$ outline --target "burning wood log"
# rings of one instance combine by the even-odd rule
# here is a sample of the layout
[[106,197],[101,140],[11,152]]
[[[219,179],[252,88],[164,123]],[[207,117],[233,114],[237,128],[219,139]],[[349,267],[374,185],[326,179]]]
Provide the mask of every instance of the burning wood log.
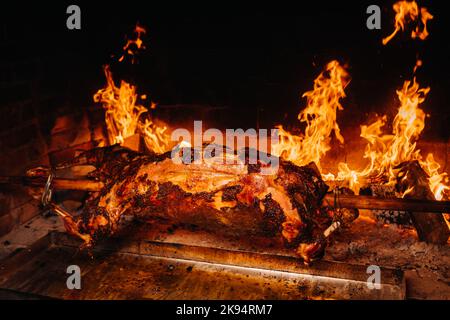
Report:
[[[396,185],[397,191],[403,194],[405,199],[420,199],[435,200],[434,195],[430,189],[427,175],[420,165],[418,161],[411,161],[400,164],[397,168],[399,171],[397,175],[397,181]],[[447,243],[449,235],[449,230],[442,214],[434,214],[432,210],[428,207],[424,207],[421,213],[414,208],[405,209],[410,212],[411,219],[417,231],[420,240],[432,243],[441,244]],[[450,212],[443,206],[439,212],[444,213]]]
[[[373,210],[373,213],[378,221],[384,224],[393,224],[402,227],[414,227],[411,220],[410,215],[408,211],[398,210],[393,210],[383,209],[381,210]],[[381,198],[394,199],[399,198],[398,193],[395,188],[395,185],[392,185],[384,183],[379,183],[373,182],[368,185],[363,187],[359,191],[359,195],[369,195],[375,197]]]
[[[352,208],[374,210],[387,210],[410,211],[419,212],[417,213],[426,212],[435,214],[450,211],[450,201],[441,201],[431,200],[413,199],[405,198],[407,199],[397,198],[393,199],[379,198],[371,196],[349,195],[342,195],[338,197],[338,205],[343,208]],[[323,199],[332,206],[335,196],[332,194],[327,194]]]

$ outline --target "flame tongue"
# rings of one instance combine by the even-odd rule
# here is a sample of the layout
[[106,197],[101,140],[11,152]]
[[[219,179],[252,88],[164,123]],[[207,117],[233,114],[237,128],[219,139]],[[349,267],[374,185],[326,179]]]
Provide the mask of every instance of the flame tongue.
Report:
[[282,126],[278,126],[280,137],[280,143],[274,146],[272,150],[275,155],[280,156],[301,166],[314,162],[319,166],[321,157],[330,149],[330,137],[333,131],[340,144],[344,142],[337,121],[337,110],[344,110],[339,100],[345,97],[344,89],[349,84],[349,76],[346,70],[336,61],[332,61],[326,66],[326,70],[319,75],[315,80],[313,90],[307,92],[302,95],[307,98],[307,107],[298,115],[298,119],[306,124],[305,134],[302,136],[296,136],[284,130]]
[[[163,153],[167,151],[169,147],[170,139],[166,126],[151,118],[148,113],[148,109],[137,103],[138,95],[136,91],[136,87],[122,80],[119,88],[115,84],[109,66],[105,66],[104,70],[107,81],[106,87],[98,91],[94,96],[94,102],[101,102],[105,111],[105,118],[110,144],[123,144],[125,139],[137,133],[142,135],[148,149],[158,153]],[[152,102],[151,109],[155,109],[155,104]],[[146,118],[142,119],[144,114],[146,114]],[[147,98],[144,94],[142,98]]]
[[393,5],[393,8],[396,13],[395,18],[395,28],[392,34],[382,40],[383,45],[386,45],[389,41],[393,39],[400,30],[404,31],[406,23],[409,21],[414,22],[418,20],[420,16],[420,23],[418,22],[416,28],[412,31],[411,36],[413,39],[418,38],[421,40],[425,40],[429,34],[427,28],[427,21],[433,19],[433,17],[428,11],[425,7],[420,8],[415,1],[399,1]]
[[372,164],[372,170],[368,174],[380,176],[386,174],[391,182],[396,177],[393,172],[393,168],[405,161],[417,160],[420,156],[420,151],[416,149],[416,143],[417,139],[424,128],[425,120],[425,113],[418,107],[424,100],[430,88],[420,89],[415,79],[411,82],[406,80],[402,88],[403,89],[396,91],[401,105],[393,122],[393,130],[392,135],[380,135],[381,128],[384,124],[386,117],[380,122],[378,121],[373,125],[362,129],[361,136],[369,141],[366,151],[365,157],[370,159]]
[[120,87],[117,87],[114,82],[109,65],[103,67],[107,81],[107,86],[103,89],[99,90],[94,96],[94,101],[102,103],[105,110],[105,119],[108,131],[110,144],[123,143],[125,138],[132,136],[136,132],[140,116],[148,110],[137,103],[137,98],[136,87],[122,80]]

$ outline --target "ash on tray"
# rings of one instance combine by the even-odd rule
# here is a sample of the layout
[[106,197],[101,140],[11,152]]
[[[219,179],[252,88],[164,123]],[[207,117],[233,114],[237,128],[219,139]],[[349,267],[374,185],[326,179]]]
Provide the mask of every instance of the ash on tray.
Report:
[[404,271],[407,285],[407,297],[414,299],[450,299],[450,242],[445,245],[437,245],[419,241],[415,230],[392,224],[387,225],[380,222],[373,212],[368,210],[360,210],[360,217],[356,220],[343,232],[337,232],[328,247],[324,259],[338,261],[345,263],[371,265],[398,268]]
[[[373,213],[377,221],[378,221],[384,224],[393,224],[405,227],[412,228],[413,226],[409,213],[405,211],[387,210],[373,210]],[[381,198],[397,198],[396,192],[394,186],[390,186],[377,184],[372,184],[360,189],[360,195],[366,195],[373,196]]]

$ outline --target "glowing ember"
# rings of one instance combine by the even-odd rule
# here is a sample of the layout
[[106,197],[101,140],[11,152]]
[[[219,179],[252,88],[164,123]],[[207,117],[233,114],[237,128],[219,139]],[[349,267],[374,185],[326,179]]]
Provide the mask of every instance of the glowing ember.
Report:
[[419,68],[423,65],[423,61],[419,59],[417,59],[416,64],[414,67],[413,72],[414,75],[418,69]]
[[313,90],[304,93],[302,97],[306,97],[307,101],[307,106],[298,116],[299,121],[306,123],[306,128],[303,136],[296,136],[284,130],[282,126],[278,126],[280,137],[280,143],[272,147],[272,153],[291,161],[300,166],[305,165],[311,162],[315,162],[320,167],[320,159],[330,148],[331,135],[333,132],[340,143],[344,143],[336,118],[337,114],[337,110],[344,110],[339,100],[345,97],[344,89],[349,83],[349,76],[346,70],[336,61],[332,61],[326,65],[326,70],[319,75],[315,80]]
[[[417,21],[417,27],[412,31],[411,36],[413,39],[418,38],[421,40],[425,40],[429,34],[427,28],[427,21],[433,19],[433,17],[424,6],[419,10],[418,4],[414,1],[399,1],[393,5],[393,8],[396,13],[395,18],[395,29],[392,34],[382,40],[383,45],[386,45],[400,30],[405,31],[405,25],[408,21],[415,22]],[[418,20],[420,17],[420,23]]]

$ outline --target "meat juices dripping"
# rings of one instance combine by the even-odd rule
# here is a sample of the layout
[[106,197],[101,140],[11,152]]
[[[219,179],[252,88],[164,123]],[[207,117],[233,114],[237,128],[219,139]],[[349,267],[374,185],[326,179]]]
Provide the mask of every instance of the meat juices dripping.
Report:
[[[69,167],[73,165],[92,165],[97,168],[88,176],[104,183],[104,187],[102,191],[88,200],[81,216],[71,221],[66,221],[66,228],[68,232],[83,239],[85,247],[92,247],[96,242],[117,232],[120,219],[125,215],[153,218],[161,218],[175,223],[194,225],[206,230],[239,238],[255,235],[282,239],[286,247],[293,248],[306,264],[323,256],[326,243],[324,233],[332,224],[336,213],[328,207],[322,207],[321,202],[328,189],[314,163],[301,167],[287,161],[281,160],[278,172],[272,175],[263,175],[259,172],[262,164],[253,165],[248,163],[248,157],[244,162],[240,162],[236,155],[225,150],[228,156],[237,158],[235,164],[222,164],[222,156],[215,155],[205,159],[200,163],[173,163],[169,152],[163,155],[149,154],[144,155],[115,145],[111,147],[93,149],[82,154],[69,163],[64,164],[59,167]],[[357,217],[357,210],[352,210],[352,220]]]

